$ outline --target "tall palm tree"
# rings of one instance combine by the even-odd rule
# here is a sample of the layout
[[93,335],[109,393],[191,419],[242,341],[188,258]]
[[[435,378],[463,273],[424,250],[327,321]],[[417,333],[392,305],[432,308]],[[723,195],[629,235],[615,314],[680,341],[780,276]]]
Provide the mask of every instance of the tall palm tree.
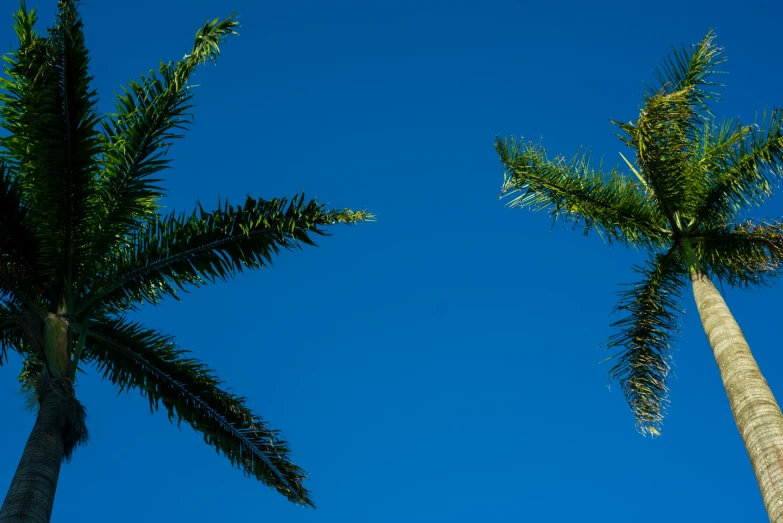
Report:
[[689,277],[700,317],[716,359],[734,417],[749,454],[771,521],[783,523],[783,416],[723,298],[712,283],[713,278],[732,286],[751,287],[768,283],[783,261],[783,221],[763,222],[746,219],[743,213],[772,195],[773,182],[783,176],[783,112],[774,111],[758,125],[744,125],[732,120],[716,121],[707,105],[716,98],[710,76],[723,61],[711,31],[699,44],[673,51],[656,73],[657,83],[646,91],[638,119],[629,123],[613,122],[619,127],[621,140],[635,152],[635,161],[624,160],[633,176],[623,174],[617,167],[607,172],[592,167],[588,154],[550,159],[541,145],[499,138],[495,145],[506,172],[502,196],[513,196],[508,205],[548,211],[554,217],[570,222],[587,232],[594,229],[609,242],[616,241],[651,252],[647,265],[635,268],[641,280],[623,295],[617,309],[625,316],[614,324],[620,330],[609,339],[608,346],[617,349],[610,375],[619,382],[642,434],[659,435],[666,402],[672,338],[676,331],[682,291]]
[[121,389],[138,389],[155,411],[162,404],[171,420],[188,423],[235,466],[299,504],[314,505],[303,484],[304,472],[290,461],[288,444],[246,405],[245,400],[224,389],[212,370],[179,349],[170,336],[130,320],[124,315],[146,303],[155,304],[185,288],[223,280],[247,269],[263,269],[280,250],[313,243],[312,236],[325,234],[324,227],[338,223],[353,224],[373,217],[364,212],[333,210],[303,198],[265,200],[249,198],[238,207],[224,203],[211,213],[200,206],[190,215],[160,213],[159,199],[163,193],[156,176],[169,165],[164,155],[186,125],[193,95],[187,83],[196,66],[217,59],[220,44],[237,28],[236,15],[206,23],[197,33],[191,53],[175,63],[161,63],[157,70],[126,86],[116,100],[114,115],[99,116],[88,70],[88,55],[75,0],[60,0],[54,24],[44,35],[35,32],[36,14],[22,3],[14,18],[19,47],[5,57],[5,71],[0,98],[0,121],[7,132],[0,140],[0,364],[11,349],[25,358],[21,381],[37,395],[38,416],[0,513],[0,522],[46,522],[50,518],[61,461],[70,459],[75,447],[86,442],[85,410],[75,396],[73,384],[81,367],[89,363]]

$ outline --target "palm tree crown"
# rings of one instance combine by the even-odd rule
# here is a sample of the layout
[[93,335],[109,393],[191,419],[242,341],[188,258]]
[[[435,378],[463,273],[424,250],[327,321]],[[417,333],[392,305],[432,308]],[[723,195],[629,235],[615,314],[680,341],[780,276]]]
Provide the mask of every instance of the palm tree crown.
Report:
[[772,195],[773,182],[783,176],[783,112],[773,111],[758,124],[744,125],[734,120],[716,120],[707,105],[718,98],[710,77],[723,61],[720,48],[716,46],[711,31],[698,45],[673,51],[657,72],[657,84],[646,91],[638,119],[629,123],[613,121],[619,128],[622,141],[635,152],[635,162],[623,158],[632,175],[623,174],[618,167],[607,171],[593,168],[588,154],[550,159],[540,145],[509,139],[497,139],[496,148],[507,173],[502,196],[514,195],[509,206],[543,209],[588,231],[595,230],[609,242],[616,241],[651,252],[649,261],[636,269],[641,279],[630,290],[622,292],[617,310],[625,316],[612,325],[619,328],[607,345],[618,350],[609,376],[618,380],[643,434],[659,435],[666,401],[672,339],[677,329],[681,294],[690,270],[705,273],[732,286],[748,287],[766,284],[783,261],[783,221],[764,222],[744,219],[744,213]]
[[[162,62],[155,71],[128,85],[116,98],[114,114],[98,114],[81,23],[74,0],[60,0],[54,25],[44,35],[35,31],[36,13],[22,3],[14,18],[19,47],[4,57],[6,77],[0,82],[0,123],[8,132],[0,138],[0,365],[10,349],[26,358],[21,380],[32,388],[32,378],[43,370],[49,377],[74,380],[79,366],[90,363],[120,389],[137,388],[155,411],[162,403],[171,420],[184,421],[203,434],[205,441],[247,474],[278,490],[294,503],[313,505],[303,484],[304,472],[290,461],[287,443],[246,405],[244,399],[224,389],[212,370],[177,348],[171,337],[125,318],[124,313],[147,303],[155,304],[185,288],[225,279],[244,270],[266,267],[278,251],[312,243],[312,236],[325,234],[324,227],[337,223],[353,224],[373,217],[367,213],[328,209],[304,198],[264,200],[249,198],[240,206],[225,204],[210,212],[199,206],[193,214],[161,214],[159,200],[163,193],[158,176],[169,164],[164,153],[187,125],[193,94],[187,83],[196,66],[217,59],[220,45],[237,27],[236,15],[206,23],[196,34],[192,51],[178,62]],[[83,434],[66,445],[66,456],[87,434]]]

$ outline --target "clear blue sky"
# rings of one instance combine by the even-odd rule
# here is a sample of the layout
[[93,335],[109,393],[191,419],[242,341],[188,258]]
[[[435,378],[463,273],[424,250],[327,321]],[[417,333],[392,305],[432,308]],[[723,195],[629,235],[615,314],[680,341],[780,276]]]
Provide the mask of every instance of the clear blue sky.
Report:
[[[241,35],[228,41],[217,65],[199,69],[194,128],[171,151],[175,167],[167,172],[168,208],[191,210],[198,199],[212,207],[219,198],[290,196],[303,190],[334,207],[366,208],[378,215],[377,223],[337,228],[315,248],[282,254],[272,269],[248,274],[143,312],[141,319],[176,336],[181,346],[205,361],[291,442],[294,461],[308,471],[318,511],[300,508],[233,469],[185,425],[180,431],[133,392],[120,396],[91,369],[77,390],[88,409],[91,440],[62,471],[53,518],[54,522],[259,521],[328,523],[407,522],[766,522],[761,498],[689,290],[664,436],[652,441],[639,435],[618,387],[607,391],[601,344],[608,338],[620,284],[635,281],[631,268],[642,256],[570,230],[540,214],[508,209],[497,198],[503,175],[492,142],[497,134],[541,138],[551,151],[571,155],[584,145],[613,165],[623,149],[608,119],[635,119],[646,80],[672,44],[693,43],[714,27],[727,55],[724,98],[715,112],[749,121],[766,105],[783,106],[780,41],[783,5],[776,1],[630,2],[398,2],[202,0],[112,2],[92,0],[81,8],[102,110],[110,110],[111,95],[128,80],[186,52],[196,29],[207,19],[240,11]],[[783,287],[747,293],[726,289],[726,296],[773,390],[783,399],[780,317]],[[33,422],[15,393],[18,360],[1,370],[0,492],[5,493]],[[0,43],[10,49],[13,0],[1,3]],[[48,24],[54,12],[55,0],[30,0]],[[757,217],[783,215],[781,195],[756,213]]]

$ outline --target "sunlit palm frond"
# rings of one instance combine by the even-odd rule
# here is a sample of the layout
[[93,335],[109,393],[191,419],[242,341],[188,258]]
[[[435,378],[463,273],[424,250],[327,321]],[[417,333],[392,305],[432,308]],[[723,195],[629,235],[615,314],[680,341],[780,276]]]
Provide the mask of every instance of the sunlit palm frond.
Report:
[[122,390],[132,388],[138,390],[148,399],[152,412],[162,403],[167,412],[170,420],[184,421],[203,434],[205,442],[227,457],[233,465],[299,504],[313,506],[308,492],[301,483],[306,477],[304,471],[290,461],[288,444],[280,438],[278,431],[269,429],[267,423],[247,407],[246,400],[222,389],[221,384],[212,371],[199,361],[187,357],[187,353],[177,348],[170,337],[153,330],[119,319],[106,319],[92,324],[89,330],[86,355],[108,379]]
[[678,315],[681,311],[679,302],[684,283],[681,264],[675,247],[666,254],[658,254],[644,267],[635,267],[636,272],[642,275],[642,279],[630,289],[620,293],[621,300],[615,310],[625,316],[611,326],[621,329],[608,340],[607,348],[620,350],[611,358],[615,363],[609,373],[610,379],[618,381],[636,419],[638,429],[645,435],[659,435],[668,398],[667,378],[671,370],[670,365],[673,336],[678,332]]
[[286,199],[258,200],[248,197],[243,207],[235,207],[227,203],[211,213],[199,206],[191,216],[175,213],[144,224],[137,230],[132,243],[117,250],[106,271],[94,280],[90,291],[77,308],[77,314],[94,306],[123,308],[142,301],[155,303],[165,295],[173,295],[186,285],[201,285],[208,281],[228,278],[246,268],[259,269],[269,265],[281,249],[290,249],[302,243],[314,245],[310,235],[325,235],[324,227],[338,223],[352,224],[373,218],[369,213],[346,210],[328,210],[314,200],[307,201],[303,195],[293,198],[289,203]]
[[647,101],[636,122],[624,123],[613,121],[626,135],[620,138],[636,152],[636,159],[642,177],[661,211],[671,223],[678,223],[680,214],[690,214],[690,209],[703,199],[704,185],[703,180],[693,180],[689,175],[692,171],[693,159],[696,152],[693,147],[691,123],[692,114],[687,93],[682,91],[655,96]]
[[223,20],[209,22],[197,32],[191,53],[175,63],[160,63],[159,74],[152,73],[142,77],[140,82],[131,82],[118,96],[115,104],[116,112],[103,121],[103,169],[99,182],[98,201],[100,208],[95,221],[90,260],[87,265],[87,273],[100,272],[100,264],[118,242],[122,242],[140,219],[147,219],[158,209],[157,200],[163,191],[155,174],[168,167],[170,161],[165,156],[173,140],[181,136],[178,131],[187,127],[190,122],[189,111],[193,94],[188,82],[196,66],[214,60],[219,53],[219,45],[237,28],[236,13]]
[[617,241],[636,246],[659,246],[667,240],[666,222],[663,216],[650,205],[642,191],[629,179],[614,169],[607,173],[595,170],[591,165],[589,155],[576,156],[568,162],[563,156],[550,160],[542,147],[531,143],[519,142],[513,139],[498,140],[494,143],[506,172],[502,196],[515,196],[507,205],[513,207],[529,207],[535,210],[547,209],[551,216],[571,222],[584,229],[586,233],[593,228],[608,241]]
[[712,179],[706,196],[698,209],[697,219],[700,223],[711,222],[730,221],[738,216],[741,211],[761,204],[771,195],[776,182],[783,178],[783,110],[777,109],[762,117],[760,125],[742,126],[737,122],[734,134],[729,135],[718,133],[711,146],[712,151],[718,150],[720,154],[705,155],[700,161],[710,171]]
[[746,288],[769,284],[779,273],[783,260],[783,221],[759,222],[748,220],[741,223],[723,226],[703,231],[701,235],[690,240],[700,262],[708,272],[719,280],[732,286]]
[[638,121],[627,123],[612,120],[624,133],[619,137],[630,147],[635,150],[641,173],[664,214],[671,223],[678,223],[682,217],[691,215],[695,207],[704,199],[705,185],[702,179],[693,177],[693,158],[696,153],[694,148],[709,113],[708,100],[717,98],[716,93],[708,91],[704,87],[719,85],[706,79],[716,72],[715,67],[723,61],[720,57],[722,49],[714,45],[714,34],[710,31],[702,41],[689,49],[674,50],[656,73],[659,85],[647,91]]
[[689,104],[693,106],[695,112],[706,111],[710,100],[718,100],[718,94],[710,89],[722,85],[708,79],[711,75],[722,73],[715,69],[726,61],[721,55],[724,49],[716,44],[714,31],[710,30],[700,42],[687,48],[683,46],[679,49],[673,48],[669,55],[654,72],[658,85],[649,85],[644,99],[648,99],[658,96],[664,96],[684,91],[688,93]]
[[[19,42],[15,52],[7,53],[3,56],[5,77],[0,77],[0,124],[8,133],[0,138],[1,153],[6,162],[17,168],[17,175],[22,178],[35,159],[30,147],[36,145],[31,142],[30,130],[35,121],[37,100],[45,91],[44,87],[50,83],[44,82],[44,74],[50,70],[46,65],[47,58],[45,38],[41,37],[35,29],[35,25],[38,19],[35,8],[28,11],[23,0],[20,8],[14,15],[14,29]],[[20,166],[27,166],[27,169],[19,169]]]

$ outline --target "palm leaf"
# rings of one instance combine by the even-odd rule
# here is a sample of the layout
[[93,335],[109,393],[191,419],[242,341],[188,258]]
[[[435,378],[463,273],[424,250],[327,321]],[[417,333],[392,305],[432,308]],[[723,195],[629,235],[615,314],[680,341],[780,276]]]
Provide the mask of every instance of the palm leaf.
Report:
[[159,76],[152,72],[137,82],[132,82],[116,97],[116,112],[103,122],[103,169],[99,183],[100,210],[91,246],[91,256],[85,272],[89,274],[100,272],[100,263],[118,241],[122,241],[139,220],[147,218],[158,209],[156,202],[163,191],[157,184],[160,180],[152,177],[170,164],[164,157],[173,140],[181,136],[177,131],[186,128],[190,121],[188,113],[193,95],[187,82],[198,65],[215,60],[219,53],[219,44],[237,28],[236,13],[224,20],[209,22],[197,32],[191,53],[176,63],[160,63]]
[[40,98],[45,94],[46,88],[52,82],[45,82],[45,74],[51,70],[47,65],[46,40],[37,33],[34,26],[38,19],[35,9],[28,11],[23,0],[21,7],[14,15],[14,29],[19,41],[16,51],[3,55],[5,77],[0,78],[0,125],[9,132],[0,138],[4,158],[16,168],[18,176],[23,179],[25,172],[30,169],[20,170],[19,166],[31,167],[35,159],[30,148],[35,146],[30,131],[37,122],[36,113]]
[[138,389],[149,401],[151,411],[155,411],[162,402],[170,420],[184,421],[203,434],[205,442],[212,446],[246,474],[277,490],[295,503],[314,506],[302,482],[306,477],[304,472],[290,461],[288,444],[280,438],[277,431],[269,429],[266,422],[248,408],[244,399],[222,389],[221,384],[212,371],[199,361],[187,357],[187,353],[177,348],[170,337],[153,330],[119,319],[106,319],[91,323],[85,357],[95,363],[103,375],[122,390],[130,388]]
[[688,209],[688,197],[692,196],[687,175],[693,152],[690,146],[689,126],[692,115],[687,105],[688,99],[684,90],[663,96],[656,96],[648,100],[637,121],[629,124],[620,124],[616,122],[627,135],[624,141],[636,151],[636,158],[646,185],[659,205],[662,212],[671,223],[676,223],[675,212]]
[[572,222],[584,229],[586,235],[592,228],[609,241],[615,240],[632,245],[656,246],[664,242],[667,236],[665,219],[650,206],[645,196],[633,182],[615,170],[605,174],[590,167],[590,155],[576,156],[570,162],[561,156],[549,161],[544,149],[534,144],[497,139],[495,145],[506,171],[502,196],[516,195],[508,205],[512,207],[531,207],[535,210],[548,209],[551,216]]
[[708,192],[697,212],[697,221],[714,223],[718,220],[731,220],[737,217],[740,211],[750,206],[760,205],[772,192],[775,182],[783,178],[783,110],[773,110],[768,117],[763,117],[761,125],[743,126],[736,122],[734,133],[719,132],[707,141],[709,154],[705,152],[699,163],[712,174]]
[[4,302],[0,301],[0,367],[7,359],[7,351],[12,350],[16,351],[19,350],[20,340],[20,336],[18,330],[17,316]]
[[676,247],[665,254],[658,254],[644,267],[635,267],[636,272],[642,275],[642,279],[630,289],[620,293],[621,299],[614,311],[626,315],[613,324],[620,331],[610,337],[606,348],[620,350],[610,358],[616,361],[609,373],[610,379],[618,381],[636,419],[637,427],[643,435],[659,435],[668,399],[668,389],[666,383],[670,368],[672,338],[678,331],[678,314],[682,312],[678,304],[684,284],[681,264]]
[[5,95],[3,120],[11,132],[10,138],[3,141],[9,156],[13,158],[30,205],[36,227],[47,233],[40,235],[40,262],[46,273],[64,289],[66,297],[70,295],[73,272],[80,266],[77,259],[90,240],[84,234],[84,223],[89,215],[98,148],[95,128],[98,122],[95,93],[89,88],[88,62],[81,22],[73,2],[64,0],[60,4],[55,25],[45,39],[35,37],[30,26],[36,19],[23,11],[16,19],[25,25],[16,31],[21,35],[20,47],[12,57],[7,59],[10,78],[4,81]]
[[658,85],[648,85],[646,99],[686,91],[688,95],[689,101],[696,111],[702,110],[707,111],[709,100],[715,100],[719,98],[717,93],[707,89],[722,85],[707,79],[712,75],[721,73],[715,69],[726,61],[721,55],[724,49],[716,45],[714,32],[710,30],[700,42],[687,48],[683,45],[679,50],[673,48],[669,55],[656,70],[655,75]]
[[38,256],[42,274],[58,285],[67,299],[71,292],[72,274],[80,268],[79,257],[89,242],[84,225],[89,215],[98,148],[96,129],[98,121],[95,92],[89,88],[88,62],[81,22],[73,1],[64,0],[59,3],[55,24],[46,38],[38,37],[33,28],[36,18],[34,13],[27,13],[24,2],[16,17],[20,47],[6,59],[7,78],[3,80],[2,116],[3,124],[11,133],[1,141],[29,202],[30,220],[37,230],[47,232],[40,235]]
[[115,253],[112,267],[94,281],[91,290],[76,309],[78,314],[94,306],[124,308],[141,301],[156,303],[165,295],[175,296],[177,291],[185,285],[201,285],[207,281],[229,278],[245,268],[258,269],[270,264],[273,256],[283,249],[290,249],[302,243],[313,245],[310,234],[325,235],[323,227],[337,223],[351,224],[373,218],[368,213],[346,210],[328,211],[314,200],[307,202],[303,195],[292,198],[290,205],[286,199],[258,200],[248,197],[244,206],[235,208],[227,203],[211,213],[200,207],[190,216],[172,214],[139,227],[130,245],[125,245]]
[[705,183],[698,174],[694,178],[692,168],[695,152],[692,146],[697,143],[705,119],[709,113],[708,100],[717,98],[717,93],[706,91],[705,87],[719,85],[707,80],[723,60],[719,57],[722,49],[714,45],[714,34],[710,31],[700,43],[688,49],[674,50],[656,73],[659,85],[653,89],[648,88],[644,105],[636,122],[625,123],[612,120],[624,133],[619,137],[635,151],[642,175],[664,214],[671,223],[678,227],[682,217],[690,217],[694,208],[703,200]]
[[691,241],[700,263],[705,267],[709,274],[714,275],[717,279],[730,285],[746,288],[770,284],[772,279],[778,275],[783,261],[783,221],[776,221],[768,223],[758,223],[748,220],[737,224],[727,225],[704,231],[702,236],[692,238]]
[[11,173],[5,162],[0,158],[0,255],[15,262],[27,279],[36,279],[39,271],[38,262],[38,239],[27,223],[28,208],[24,201],[21,186]]
[[97,130],[100,119],[96,110],[97,98],[96,92],[90,88],[91,78],[88,73],[89,57],[85,46],[82,22],[76,10],[76,0],[61,0],[57,21],[51,37],[61,52],[60,62],[56,64],[59,75],[59,86],[63,104],[61,111],[63,122],[52,137],[65,142],[64,155],[60,159],[59,173],[53,173],[62,183],[52,183],[47,192],[52,203],[59,203],[62,210],[56,218],[55,225],[64,227],[61,252],[63,257],[58,276],[58,281],[65,281],[65,295],[70,309],[73,282],[77,279],[84,255],[92,240],[86,229],[86,221],[94,215],[91,211],[95,190],[96,158],[100,151]]
[[22,186],[18,179],[12,175],[4,159],[0,158],[0,298],[10,297],[14,300],[22,301],[32,309],[42,314],[45,307],[43,307],[45,287],[40,278],[40,267],[38,261],[38,239],[28,224],[29,210],[23,196]]

